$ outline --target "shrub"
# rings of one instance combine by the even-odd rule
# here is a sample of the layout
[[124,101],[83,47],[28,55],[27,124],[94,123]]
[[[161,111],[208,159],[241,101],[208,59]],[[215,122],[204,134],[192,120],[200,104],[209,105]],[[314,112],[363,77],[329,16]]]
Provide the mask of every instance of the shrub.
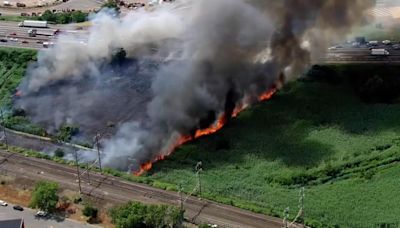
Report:
[[60,158],[64,157],[65,154],[63,149],[59,148],[57,148],[54,153],[54,156]]
[[88,204],[87,203],[84,207],[83,212],[82,210],[84,216],[91,218],[97,218],[98,213],[98,209]]

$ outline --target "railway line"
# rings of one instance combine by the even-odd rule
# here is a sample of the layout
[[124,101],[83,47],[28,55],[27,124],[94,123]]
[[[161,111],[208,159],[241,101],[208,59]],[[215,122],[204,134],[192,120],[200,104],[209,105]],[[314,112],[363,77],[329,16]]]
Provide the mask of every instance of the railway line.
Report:
[[[87,174],[80,176],[84,184],[82,184],[82,193],[89,196],[114,202],[115,203],[123,203],[130,200],[134,200],[146,203],[158,203],[174,205],[178,205],[180,198],[177,193],[154,188],[141,184],[125,181],[118,178],[100,174],[95,172],[90,172],[89,177]],[[190,221],[197,223],[213,223],[218,224],[222,227],[269,227],[273,228],[282,226],[281,220],[276,218],[266,216],[250,212],[233,207],[190,196],[183,196],[188,199],[184,202],[185,218]],[[76,167],[62,165],[45,160],[27,157],[21,154],[10,153],[5,151],[0,151],[0,169],[10,174],[21,175],[34,179],[47,179],[59,182],[63,186],[74,190],[78,190]]]

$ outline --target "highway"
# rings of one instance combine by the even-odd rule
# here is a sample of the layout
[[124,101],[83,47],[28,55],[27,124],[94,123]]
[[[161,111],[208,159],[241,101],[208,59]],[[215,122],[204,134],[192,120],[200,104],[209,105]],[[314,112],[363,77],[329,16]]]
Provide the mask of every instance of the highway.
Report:
[[331,50],[328,50],[325,56],[314,62],[316,64],[332,64],[355,63],[366,63],[371,64],[375,63],[396,64],[400,64],[400,51],[398,48],[397,50],[392,47],[392,45],[384,45],[382,44],[372,48],[384,49],[388,50],[390,54],[389,56],[372,56],[371,53],[370,47],[364,46],[357,47],[345,46]]
[[[146,185],[130,182],[114,177],[97,173],[91,172],[89,177],[85,174],[81,176],[82,181],[82,193],[89,197],[94,197],[99,200],[109,201],[115,203],[124,203],[130,200],[153,204],[168,204],[178,206],[180,201],[179,193],[157,189]],[[195,223],[207,223],[218,224],[220,227],[247,228],[257,227],[262,228],[278,228],[282,227],[282,223],[281,219],[267,216],[251,212],[234,207],[213,202],[195,197],[190,197],[183,195],[183,199],[187,199],[184,204],[185,214],[185,218],[189,221]],[[56,181],[65,188],[78,191],[76,168],[59,164],[46,160],[27,157],[20,154],[6,152],[2,150],[0,153],[0,172],[4,174],[18,176],[35,180],[49,180]]]
[[[48,41],[56,42],[56,36],[48,36],[38,35],[35,37],[29,37],[28,32],[31,28],[27,27],[19,27],[17,22],[10,22],[2,21],[0,24],[0,46],[7,47],[27,48],[34,49],[39,49],[43,48],[43,42],[50,42]],[[78,35],[86,35],[88,31],[84,30],[74,30],[73,26],[69,25],[49,25],[49,28],[38,28],[37,30],[41,31],[46,30],[54,30],[58,29],[62,32],[73,32]]]

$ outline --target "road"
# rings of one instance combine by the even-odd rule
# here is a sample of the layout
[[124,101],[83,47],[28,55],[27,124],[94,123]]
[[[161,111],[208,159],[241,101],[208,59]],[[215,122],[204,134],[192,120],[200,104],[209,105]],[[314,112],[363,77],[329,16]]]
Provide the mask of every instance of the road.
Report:
[[[91,172],[89,178],[87,174],[80,176],[83,182],[82,187],[83,194],[102,200],[109,201],[116,203],[124,203],[130,200],[138,201],[143,203],[179,205],[179,196],[176,192],[172,192],[153,188],[143,184],[128,182],[118,178]],[[280,219],[251,212],[230,206],[221,204],[206,200],[201,200],[195,197],[188,197],[184,194],[183,198],[187,198],[184,204],[185,216],[189,221],[196,223],[210,223],[217,224],[221,227],[246,228],[258,227],[263,228],[281,228],[282,222]],[[77,176],[75,167],[65,166],[51,162],[51,161],[26,157],[20,154],[13,154],[0,150],[0,171],[9,175],[14,175],[32,179],[40,180],[42,179],[56,181],[65,188],[73,190],[78,190]]]
[[82,228],[97,227],[87,224],[80,223],[69,219],[59,218],[61,217],[50,216],[46,218],[41,218],[35,217],[36,211],[29,208],[24,208],[24,211],[18,211],[13,209],[14,204],[10,204],[5,207],[0,205],[0,219],[5,218],[9,219],[20,218],[24,218],[25,227],[34,228],[48,228],[52,227],[63,228]]
[[345,46],[332,50],[328,50],[326,55],[314,63],[326,63],[330,64],[330,63],[334,64],[349,63],[369,63],[367,64],[375,63],[396,64],[400,64],[400,50],[396,50],[392,48],[392,45],[379,45],[373,48],[387,49],[391,55],[387,56],[372,56],[370,48],[365,46],[357,47]]
[[[18,22],[14,22],[0,21],[0,46],[7,47],[14,47],[34,49],[39,49],[43,48],[43,42],[56,42],[56,37],[52,36],[48,36],[38,35],[35,37],[29,37],[28,32],[31,28],[25,27],[19,27]],[[75,36],[80,37],[86,37],[88,31],[84,30],[75,30],[73,25],[49,25],[49,28],[42,28],[38,29],[39,31],[48,30],[54,30],[58,29],[62,32],[67,32],[75,34]],[[13,41],[9,38],[17,38],[19,41]],[[4,42],[5,39],[8,42]]]

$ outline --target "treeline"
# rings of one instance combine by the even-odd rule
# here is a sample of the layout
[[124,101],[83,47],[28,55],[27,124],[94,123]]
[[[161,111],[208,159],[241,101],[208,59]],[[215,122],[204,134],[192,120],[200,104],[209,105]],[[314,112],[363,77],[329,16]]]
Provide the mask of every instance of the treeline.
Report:
[[52,22],[59,24],[78,23],[83,22],[88,20],[88,13],[80,11],[75,11],[57,12],[53,12],[49,10],[46,10],[42,15],[37,17],[38,20],[40,20]]
[[154,228],[170,228],[181,227],[182,222],[183,218],[183,214],[178,208],[170,206],[164,205],[146,205],[136,202],[128,202],[127,204],[111,209],[110,212],[113,224],[115,224],[117,228],[133,227]]

